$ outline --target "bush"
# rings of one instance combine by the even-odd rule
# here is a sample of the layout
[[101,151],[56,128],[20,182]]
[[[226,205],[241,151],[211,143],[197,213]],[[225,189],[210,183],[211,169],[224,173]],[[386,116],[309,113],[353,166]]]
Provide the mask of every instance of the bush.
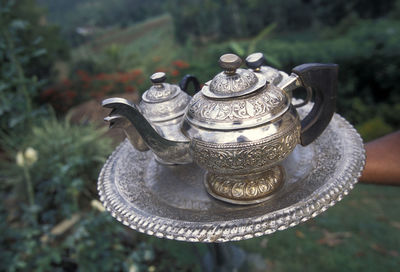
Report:
[[[0,162],[1,169],[0,214],[0,270],[15,271],[27,270],[36,271],[145,271],[156,268],[160,271],[178,270],[183,271],[199,271],[199,266],[193,264],[198,258],[188,247],[182,251],[170,252],[168,248],[163,247],[163,242],[149,242],[147,238],[125,227],[108,214],[97,199],[96,180],[107,155],[111,152],[111,140],[102,137],[104,130],[99,130],[90,125],[71,125],[67,119],[60,121],[52,117],[33,127],[31,131],[27,130],[22,141],[23,145],[14,146],[12,137],[3,140],[9,144],[3,147],[7,152],[8,160]],[[177,252],[184,254],[187,261],[175,261]]]

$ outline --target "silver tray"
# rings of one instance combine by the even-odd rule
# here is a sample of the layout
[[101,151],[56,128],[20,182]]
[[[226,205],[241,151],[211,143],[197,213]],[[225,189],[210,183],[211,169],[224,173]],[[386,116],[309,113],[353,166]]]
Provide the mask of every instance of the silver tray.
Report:
[[281,189],[265,202],[256,205],[242,206],[224,203],[208,195],[203,184],[204,171],[194,164],[183,166],[164,166],[157,163],[150,152],[137,152],[126,139],[120,144],[106,162],[99,176],[98,187],[101,201],[107,210],[119,221],[137,231],[163,238],[194,242],[219,242],[236,241],[272,233],[278,230],[287,229],[316,216],[335,204],[348,194],[360,176],[365,162],[365,153],[361,137],[347,121],[336,113],[329,126],[317,140],[307,147],[297,146],[294,151],[283,163],[287,176],[284,184]]

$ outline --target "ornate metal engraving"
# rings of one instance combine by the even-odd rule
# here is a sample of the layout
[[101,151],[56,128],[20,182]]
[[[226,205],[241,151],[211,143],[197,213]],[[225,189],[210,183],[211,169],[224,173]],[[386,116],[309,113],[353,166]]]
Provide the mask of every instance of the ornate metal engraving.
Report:
[[[166,78],[166,74],[162,72],[158,72],[153,74],[150,78],[153,84],[143,95],[140,104],[140,109],[147,119],[152,122],[162,122],[171,120],[175,118],[181,118],[185,113],[191,97],[181,90],[179,86],[171,84],[165,83]],[[154,125],[161,131],[163,131],[159,124]],[[173,136],[170,140],[174,140]]]
[[236,204],[252,204],[259,203],[266,200],[266,197],[270,196],[273,193],[282,185],[284,177],[284,172],[283,168],[279,166],[276,166],[264,171],[257,173],[241,175],[230,175],[227,179],[227,176],[213,173],[207,173],[205,183],[206,188],[209,193],[216,198],[228,202]]
[[[353,187],[361,173],[365,160],[365,153],[361,137],[347,121],[335,114],[329,126],[319,138],[307,147],[297,146],[282,165],[286,173],[285,181],[280,189],[265,201],[257,205],[241,206],[227,204],[208,195],[203,184],[204,170],[193,164],[182,166],[163,166],[157,163],[150,152],[141,153],[133,149],[128,141],[123,142],[110,157],[100,173],[98,184],[100,198],[106,208],[119,221],[135,230],[159,237],[192,242],[222,242],[242,240],[271,233],[291,227],[316,216],[342,199]],[[300,115],[304,116],[309,106],[299,109]]]
[[236,74],[231,76],[227,76],[224,71],[215,76],[210,85],[210,91],[216,94],[221,95],[230,95],[244,91],[249,89],[255,85],[258,81],[258,79],[253,72],[243,69],[238,69]]
[[140,107],[143,113],[150,121],[157,122],[161,121],[170,120],[179,116],[183,116],[186,111],[187,106],[191,98],[190,96],[185,93],[181,92],[173,99],[169,100],[159,103],[155,104],[147,103],[141,100]]
[[190,119],[203,126],[207,126],[208,122],[217,125],[222,123],[229,124],[236,123],[257,125],[254,120],[258,120],[259,123],[267,122],[287,110],[289,104],[288,99],[282,91],[271,85],[268,89],[257,94],[251,97],[239,98],[232,100],[214,100],[208,99],[201,94],[203,93],[197,93],[190,102],[188,112]]
[[300,128],[299,124],[291,121],[290,126],[284,128],[272,137],[267,137],[262,140],[244,143],[224,144],[218,144],[208,143],[196,140],[191,140],[191,145],[193,160],[201,166],[210,171],[220,173],[237,173],[250,172],[256,169],[264,169],[269,167],[278,163],[288,156],[299,142],[300,132]]
[[178,86],[174,86],[167,83],[162,83],[162,85],[160,86],[152,86],[146,93],[144,97],[145,99],[149,101],[158,102],[161,100],[169,99],[173,97],[179,91],[177,87]]

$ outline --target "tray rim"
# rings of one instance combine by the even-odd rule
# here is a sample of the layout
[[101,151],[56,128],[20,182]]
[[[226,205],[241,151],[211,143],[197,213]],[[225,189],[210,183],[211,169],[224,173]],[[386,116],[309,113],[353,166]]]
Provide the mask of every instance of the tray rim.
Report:
[[346,154],[350,154],[349,166],[339,176],[334,178],[335,181],[330,184],[325,183],[322,191],[318,193],[314,192],[309,196],[301,201],[304,205],[299,205],[299,202],[288,207],[253,218],[252,222],[248,224],[239,224],[238,220],[215,222],[205,222],[198,226],[193,226],[196,222],[192,222],[151,215],[145,212],[136,209],[136,213],[132,213],[132,209],[127,209],[125,205],[129,205],[125,199],[112,194],[112,189],[109,181],[111,168],[121,149],[128,143],[126,139],[117,147],[109,157],[101,170],[98,181],[98,188],[100,199],[106,210],[110,212],[112,216],[123,224],[137,231],[161,238],[173,239],[174,240],[192,242],[220,242],[237,241],[251,238],[273,233],[278,230],[284,230],[290,227],[293,227],[314,217],[325,211],[338,202],[353,189],[364,168],[366,156],[362,138],[351,124],[336,112],[333,118],[338,122],[342,122],[350,136],[347,140],[352,142],[351,150],[347,150]]

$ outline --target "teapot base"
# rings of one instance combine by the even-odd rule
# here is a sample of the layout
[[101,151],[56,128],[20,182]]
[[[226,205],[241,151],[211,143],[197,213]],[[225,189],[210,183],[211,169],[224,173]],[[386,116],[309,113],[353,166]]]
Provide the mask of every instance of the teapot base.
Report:
[[260,203],[272,197],[275,192],[282,186],[285,176],[285,169],[279,165],[267,169],[267,170],[259,172],[238,175],[228,174],[223,174],[207,172],[204,179],[205,186],[208,193],[215,198],[222,201],[234,204],[247,205]]

